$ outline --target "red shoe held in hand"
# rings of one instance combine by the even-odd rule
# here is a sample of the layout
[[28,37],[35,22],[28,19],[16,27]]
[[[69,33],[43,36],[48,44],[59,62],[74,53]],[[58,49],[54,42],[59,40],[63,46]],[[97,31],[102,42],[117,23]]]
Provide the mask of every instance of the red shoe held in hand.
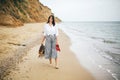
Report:
[[56,50],[60,52],[60,48],[58,44],[56,44]]

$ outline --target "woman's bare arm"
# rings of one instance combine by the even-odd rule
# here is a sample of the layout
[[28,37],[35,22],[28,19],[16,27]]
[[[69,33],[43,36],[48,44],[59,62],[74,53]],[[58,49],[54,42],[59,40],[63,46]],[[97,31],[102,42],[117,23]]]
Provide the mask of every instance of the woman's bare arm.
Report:
[[45,40],[46,37],[44,35],[41,43],[42,44],[43,44]]

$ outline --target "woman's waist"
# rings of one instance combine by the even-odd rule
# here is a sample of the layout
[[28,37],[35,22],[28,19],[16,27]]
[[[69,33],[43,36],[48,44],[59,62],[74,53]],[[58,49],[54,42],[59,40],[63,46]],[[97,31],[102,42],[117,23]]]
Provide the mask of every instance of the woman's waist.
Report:
[[56,36],[56,34],[46,34],[46,36]]

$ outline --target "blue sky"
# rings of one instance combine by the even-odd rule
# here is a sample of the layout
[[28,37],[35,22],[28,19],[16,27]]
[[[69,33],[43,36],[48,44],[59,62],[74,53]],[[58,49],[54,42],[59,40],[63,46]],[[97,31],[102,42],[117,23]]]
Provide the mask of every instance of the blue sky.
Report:
[[56,16],[63,20],[64,21],[120,21],[120,0],[40,0],[40,2],[46,6],[49,6],[47,7],[51,8],[52,11],[55,15]]

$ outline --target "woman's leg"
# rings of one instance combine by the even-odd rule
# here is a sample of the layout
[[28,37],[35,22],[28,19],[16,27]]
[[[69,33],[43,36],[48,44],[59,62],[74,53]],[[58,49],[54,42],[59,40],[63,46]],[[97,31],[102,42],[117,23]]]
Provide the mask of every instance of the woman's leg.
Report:
[[51,36],[52,41],[51,44],[51,50],[52,48],[51,52],[52,50],[51,54],[52,53],[51,57],[54,58],[55,58],[55,68],[58,69],[58,61],[56,48],[56,36]]
[[58,69],[58,58],[55,58],[55,68]]
[[52,58],[49,59],[50,63],[51,65],[52,63]]
[[51,37],[50,36],[46,36],[45,49],[45,57],[47,60],[48,58],[51,65],[52,63],[52,59],[51,54],[52,56],[51,49],[51,45],[52,45],[51,41]]

